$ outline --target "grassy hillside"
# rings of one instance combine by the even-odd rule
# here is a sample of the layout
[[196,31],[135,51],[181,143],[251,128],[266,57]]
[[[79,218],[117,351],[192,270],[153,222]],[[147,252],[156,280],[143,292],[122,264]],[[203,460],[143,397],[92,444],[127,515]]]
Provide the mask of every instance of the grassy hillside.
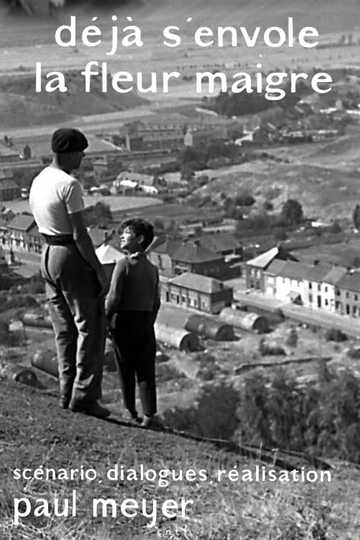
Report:
[[85,93],[83,81],[79,74],[67,74],[66,81],[68,89],[66,93],[57,92],[53,93],[42,92],[36,94],[34,88],[34,75],[21,75],[17,77],[0,77],[0,115],[3,125],[8,127],[29,126],[51,123],[68,120],[75,116],[108,113],[138,106],[143,104],[147,101],[134,93],[124,94],[117,93],[110,88],[107,93],[102,93],[98,84],[95,80],[90,93]]
[[[234,194],[246,191],[251,193],[258,199],[259,211],[263,202],[275,188],[279,188],[279,196],[272,200],[275,210],[279,210],[286,198],[296,198],[302,203],[306,216],[318,216],[324,219],[350,217],[355,203],[358,199],[358,173],[353,170],[339,170],[326,166],[324,156],[321,163],[312,163],[308,163],[305,157],[301,161],[295,160],[291,163],[275,163],[270,160],[259,160],[225,169],[214,170],[209,174],[215,178],[204,187],[198,189],[197,193],[214,197],[223,193],[229,193]],[[291,156],[292,147],[284,149],[285,156]],[[308,151],[315,151],[308,145]]]
[[[147,22],[154,28],[164,24],[179,24],[191,15],[198,24],[219,24],[224,23],[253,25],[258,24],[268,25],[283,24],[288,16],[294,16],[298,25],[317,25],[323,33],[348,30],[357,27],[360,19],[359,0],[348,0],[340,4],[335,0],[304,0],[300,3],[296,0],[234,0],[184,0],[180,2],[176,0],[129,0],[121,2],[117,1],[87,0],[78,1],[67,0],[65,7],[58,10],[48,21],[38,17],[30,20],[18,11],[9,13],[8,0],[0,0],[0,11],[3,21],[7,19],[16,27],[20,24],[24,24],[29,29],[35,26],[41,34],[46,28],[53,28],[55,22],[60,21],[70,13],[76,14],[81,18],[88,20],[89,15],[94,13],[104,15],[109,12],[127,15],[130,13],[136,15],[138,21]],[[0,30],[6,32],[8,22],[0,22]],[[27,39],[23,34],[22,39]]]
[[267,25],[284,24],[288,16],[294,16],[299,25],[305,24],[318,25],[323,33],[353,28],[359,21],[359,9],[360,5],[358,0],[348,0],[341,5],[335,0],[304,0],[300,2],[296,0],[269,0],[265,2],[261,0],[226,0],[222,2],[215,0],[185,0],[180,3],[175,0],[156,0],[145,4],[144,11],[147,15],[151,14],[160,20],[171,20],[174,16],[181,17],[194,16],[202,23],[219,24],[223,22],[240,25],[244,24],[248,25],[263,24]]
[[[177,436],[128,427],[113,421],[102,421],[58,409],[55,399],[19,384],[0,381],[0,406],[1,416],[0,445],[1,457],[0,480],[2,489],[0,497],[0,538],[57,540],[170,538],[191,540],[224,539],[294,540],[299,539],[358,539],[360,528],[358,509],[360,494],[359,471],[350,466],[338,465],[333,469],[331,483],[244,482],[226,479],[216,480],[218,469],[255,470],[255,466],[262,463],[243,458],[232,452],[220,452],[211,444],[196,443]],[[126,498],[146,499],[148,505],[161,504],[169,498],[179,502],[181,498],[194,501],[182,519],[180,512],[170,518],[162,515],[160,505],[154,528],[148,528],[149,518],[140,513],[130,519],[118,511],[117,516],[90,518],[93,498],[111,498],[119,504]],[[154,469],[157,475],[161,469],[194,470],[196,476],[201,468],[206,471],[206,480],[171,480],[167,486],[159,487],[158,481],[108,480],[105,473],[116,464],[126,469]],[[15,480],[13,470],[26,468],[39,468],[95,470],[96,479],[86,481],[76,478],[72,480]],[[40,499],[53,502],[58,498],[61,510],[65,498],[70,498],[72,490],[76,491],[77,508],[76,517],[56,517],[52,506],[48,517],[34,515],[35,507],[40,514]],[[17,527],[13,524],[14,498],[25,498],[31,501],[30,515],[21,519]]]

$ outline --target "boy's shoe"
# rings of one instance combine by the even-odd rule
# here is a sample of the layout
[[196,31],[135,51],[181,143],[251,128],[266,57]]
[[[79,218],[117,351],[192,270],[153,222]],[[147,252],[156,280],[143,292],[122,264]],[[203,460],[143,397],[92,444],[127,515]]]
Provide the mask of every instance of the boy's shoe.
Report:
[[138,414],[136,410],[135,412],[129,411],[127,410],[125,414],[124,415],[124,419],[129,422],[131,423],[142,424],[142,419]]
[[161,422],[158,417],[154,416],[156,415],[148,416],[144,415],[144,418],[141,424],[141,427],[151,429],[160,429],[163,427]]
[[61,396],[58,401],[60,408],[65,409],[67,409],[69,406],[70,400],[71,399],[64,396]]
[[111,411],[105,407],[101,405],[96,401],[85,404],[70,404],[69,408],[74,412],[77,412],[92,416],[103,419],[108,417],[111,413]]

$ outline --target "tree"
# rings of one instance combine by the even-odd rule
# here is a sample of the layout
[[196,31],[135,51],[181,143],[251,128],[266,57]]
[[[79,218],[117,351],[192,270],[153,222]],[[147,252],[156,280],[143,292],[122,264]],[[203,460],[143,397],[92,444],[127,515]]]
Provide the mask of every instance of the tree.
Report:
[[281,213],[282,217],[284,221],[287,225],[294,225],[298,224],[302,222],[304,218],[303,210],[301,204],[295,199],[288,199],[283,205]]
[[249,193],[245,192],[244,192],[235,196],[235,204],[239,206],[252,206],[256,201],[254,197]]
[[353,214],[353,219],[354,225],[356,229],[360,229],[360,205],[358,204],[357,204],[354,209]]

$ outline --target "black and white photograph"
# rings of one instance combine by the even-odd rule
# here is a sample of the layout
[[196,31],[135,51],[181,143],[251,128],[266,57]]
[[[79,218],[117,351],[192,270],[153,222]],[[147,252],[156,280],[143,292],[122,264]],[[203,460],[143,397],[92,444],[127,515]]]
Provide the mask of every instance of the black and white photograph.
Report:
[[360,540],[360,0],[0,0],[0,540]]

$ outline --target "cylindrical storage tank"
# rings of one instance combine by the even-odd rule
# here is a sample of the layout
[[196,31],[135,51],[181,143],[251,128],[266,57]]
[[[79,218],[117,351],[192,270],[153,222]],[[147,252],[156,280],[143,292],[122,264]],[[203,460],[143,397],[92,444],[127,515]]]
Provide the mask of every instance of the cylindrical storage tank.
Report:
[[38,380],[34,371],[28,368],[21,365],[11,364],[5,364],[1,370],[1,375],[6,378],[14,381],[34,387],[39,387],[40,385]]
[[230,308],[224,308],[220,314],[220,318],[224,321],[232,325],[237,328],[248,331],[254,331],[259,333],[263,333],[268,332],[269,328],[269,323],[267,318],[263,316],[256,313],[250,312],[246,312]]
[[161,342],[165,344],[179,349],[185,351],[196,351],[200,349],[200,346],[197,335],[189,332],[184,329],[180,329],[162,325],[162,324],[156,322],[155,329],[156,339]]
[[195,314],[190,316],[186,323],[185,328],[187,330],[208,338],[219,341],[229,341],[234,339],[234,334],[233,327],[225,322],[199,315]]
[[53,351],[37,351],[31,359],[31,365],[55,377],[58,377],[58,366],[57,357],[53,355]]
[[178,307],[166,305],[162,305],[158,313],[156,321],[161,325],[168,326],[174,328],[184,329],[188,320],[193,314],[187,310]]
[[42,315],[35,313],[30,313],[25,313],[22,318],[22,320],[25,325],[44,328],[52,329],[52,325],[50,317],[48,316],[43,317]]

